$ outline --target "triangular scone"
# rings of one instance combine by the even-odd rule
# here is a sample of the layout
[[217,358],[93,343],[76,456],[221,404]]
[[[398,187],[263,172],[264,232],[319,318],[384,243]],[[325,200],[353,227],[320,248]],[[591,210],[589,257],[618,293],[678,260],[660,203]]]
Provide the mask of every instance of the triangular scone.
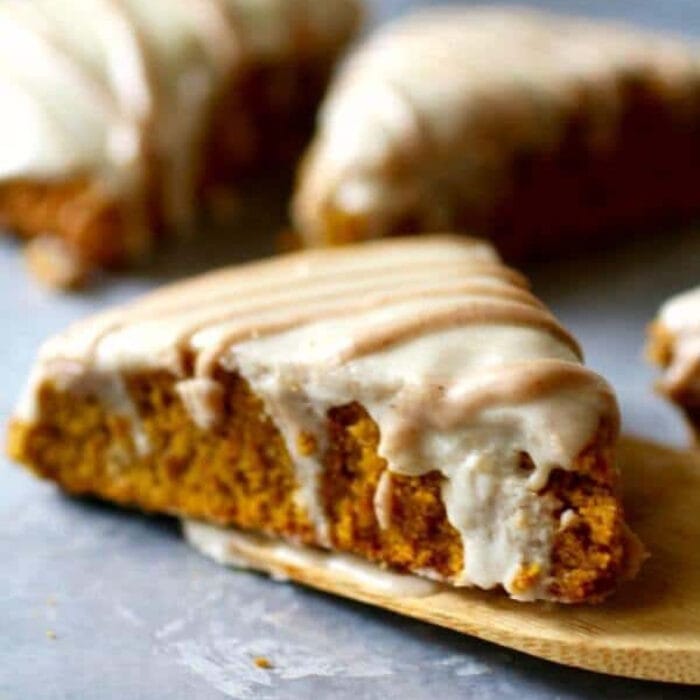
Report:
[[346,552],[458,585],[501,586],[521,600],[598,601],[636,566],[616,489],[614,450],[619,429],[615,396],[605,381],[582,365],[578,344],[529,291],[524,278],[501,263],[490,245],[463,237],[433,236],[296,254],[223,270],[158,290],[136,302],[81,322],[45,344],[11,430],[11,455],[73,493],[94,494],[119,503],[268,533]]
[[700,439],[700,288],[696,288],[672,298],[663,305],[656,319],[650,328],[649,352],[650,358],[663,368],[663,374],[658,383],[659,390],[681,408],[697,439]]
[[28,251],[35,270],[53,284],[74,284],[89,267],[120,265],[144,254],[158,234],[191,225],[196,205],[213,186],[238,182],[253,171],[284,164],[288,167],[311,131],[314,113],[335,60],[358,26],[359,0],[77,0],[3,0],[0,9],[0,226],[32,240]]
[[621,26],[515,8],[449,8],[423,10],[381,28],[355,51],[332,86],[321,112],[316,136],[300,172],[293,208],[294,223],[305,244],[318,245],[432,230],[463,230],[490,236],[507,256],[546,255],[671,221],[688,220],[700,212],[700,103],[700,52],[683,41]]

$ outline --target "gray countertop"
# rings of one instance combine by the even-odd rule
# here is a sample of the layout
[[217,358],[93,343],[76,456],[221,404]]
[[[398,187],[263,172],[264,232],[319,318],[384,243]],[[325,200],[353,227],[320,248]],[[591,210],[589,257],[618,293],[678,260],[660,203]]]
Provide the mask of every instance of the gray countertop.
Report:
[[[517,697],[698,697],[692,689],[621,680],[561,667],[447,631],[254,574],[223,569],[187,548],[175,523],[68,498],[0,458],[0,700],[35,698],[301,698],[309,696],[342,698]],[[644,328],[666,296],[700,282],[700,234],[689,232],[670,232],[562,263],[539,265],[528,270],[536,289],[583,342],[589,364],[613,382],[621,401],[625,431],[680,445],[687,439],[678,415],[651,391],[654,373],[642,359]],[[282,198],[261,187],[234,227],[170,246],[151,265],[130,276],[107,280],[85,295],[55,296],[33,284],[26,274],[16,245],[6,239],[0,241],[0,424],[7,420],[41,340],[79,316],[132,296],[165,281],[273,250],[271,232],[281,223],[284,209]],[[627,16],[644,23],[700,34],[699,0],[554,1],[531,3],[596,14]],[[380,18],[417,2],[376,2]],[[273,669],[258,669],[251,660],[260,655],[271,659]]]

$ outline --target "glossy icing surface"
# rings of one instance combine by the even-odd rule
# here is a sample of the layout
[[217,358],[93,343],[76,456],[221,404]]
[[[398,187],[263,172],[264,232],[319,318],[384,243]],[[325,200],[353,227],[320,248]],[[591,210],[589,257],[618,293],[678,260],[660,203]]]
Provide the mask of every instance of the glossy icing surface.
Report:
[[[356,401],[364,406],[380,430],[379,452],[391,473],[418,475],[437,470],[445,476],[442,493],[448,519],[460,533],[466,552],[464,569],[454,583],[486,587],[502,584],[514,595],[537,597],[541,591],[516,592],[510,585],[522,565],[534,563],[547,570],[552,539],[559,524],[553,514],[556,502],[538,495],[553,468],[572,469],[577,456],[594,441],[602,424],[616,431],[618,418],[615,399],[605,382],[582,365],[579,346],[530,292],[523,277],[504,266],[489,245],[463,237],[431,236],[328,250],[308,251],[223,270],[158,290],[138,301],[81,322],[45,344],[18,417],[28,422],[37,419],[36,390],[47,379],[70,391],[94,393],[135,421],[135,440],[144,449],[128,397],[117,390],[123,372],[165,368],[179,378],[178,391],[194,422],[206,428],[217,421],[217,370],[240,373],[259,397],[284,437],[295,466],[298,487],[295,496],[315,526],[318,542],[328,543],[328,526],[318,490],[329,409]],[[385,481],[374,498],[378,521],[386,522],[391,483]],[[319,449],[306,455],[298,445],[301,434],[313,436]],[[526,471],[519,466],[522,452],[529,455],[535,468]]]

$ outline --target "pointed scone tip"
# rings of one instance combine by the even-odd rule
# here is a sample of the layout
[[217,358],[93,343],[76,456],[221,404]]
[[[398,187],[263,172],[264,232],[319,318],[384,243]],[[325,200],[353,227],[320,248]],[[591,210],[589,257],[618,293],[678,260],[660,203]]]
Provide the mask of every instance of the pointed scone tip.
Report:
[[215,272],[163,288],[136,301],[78,323],[44,345],[11,429],[10,452],[16,458],[73,493],[90,493],[120,503],[236,527],[356,555],[402,571],[414,572],[457,586],[502,587],[516,600],[599,601],[633,568],[634,545],[625,526],[615,461],[620,415],[608,383],[582,365],[580,347],[528,288],[524,278],[502,264],[489,244],[456,236],[427,236],[292,254]]
[[700,50],[686,41],[614,23],[550,14],[522,8],[442,7],[415,12],[379,28],[347,60],[324,101],[315,136],[300,168],[292,209],[293,222],[306,245],[338,244],[399,234],[446,229],[488,234],[508,258],[568,253],[588,243],[604,241],[661,221],[688,220],[700,211],[700,196],[692,185],[700,176],[700,142],[695,125],[700,117]]

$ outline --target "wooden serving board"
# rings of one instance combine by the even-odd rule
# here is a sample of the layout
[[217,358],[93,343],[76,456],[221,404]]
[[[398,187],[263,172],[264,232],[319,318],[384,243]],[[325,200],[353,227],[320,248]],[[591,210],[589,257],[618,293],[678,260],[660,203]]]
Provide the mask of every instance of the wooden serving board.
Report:
[[572,606],[515,602],[495,592],[441,588],[431,595],[420,597],[399,597],[370,590],[348,575],[312,563],[296,564],[280,559],[263,549],[257,554],[246,550],[245,559],[252,567],[265,571],[282,572],[297,582],[458,631],[555,662],[609,674],[635,678],[700,685],[700,453],[682,452],[630,438],[622,441],[621,456],[628,519],[651,553],[638,578],[624,585],[614,597],[600,606]]

